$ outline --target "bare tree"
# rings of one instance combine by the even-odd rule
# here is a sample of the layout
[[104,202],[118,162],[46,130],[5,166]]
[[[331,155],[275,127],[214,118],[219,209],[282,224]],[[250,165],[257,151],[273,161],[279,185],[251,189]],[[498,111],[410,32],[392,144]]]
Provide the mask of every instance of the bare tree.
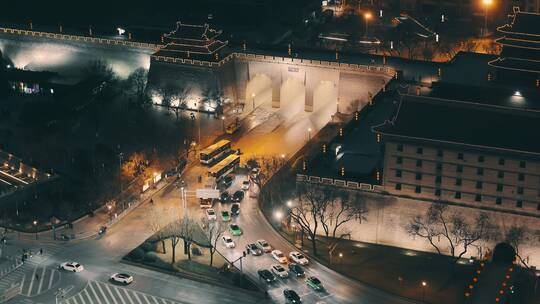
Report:
[[522,244],[528,241],[528,237],[530,233],[526,227],[522,226],[512,226],[506,233],[505,237],[505,241],[510,244],[514,248],[516,255],[522,264],[527,268],[529,268],[528,264],[522,256],[522,252],[520,250]]
[[208,219],[204,218],[203,223],[203,227],[208,239],[211,246],[209,249],[210,253],[210,266],[213,266],[213,258],[215,253],[217,249],[217,244],[224,231],[224,226],[220,225],[220,223],[213,221],[215,222],[209,222]]
[[137,68],[134,72],[130,74],[127,80],[127,83],[130,89],[133,90],[136,96],[140,105],[144,101],[144,97],[147,83],[148,79],[148,71],[143,68]]
[[187,108],[187,104],[186,104],[188,96],[189,96],[189,89],[186,87],[181,87],[176,90],[175,97],[178,101],[178,104],[172,105],[170,105],[171,112],[172,110],[175,115],[176,119],[178,121],[180,112],[183,111]]
[[491,237],[492,225],[486,213],[481,212],[470,224],[464,217],[456,213],[450,214],[448,205],[439,203],[433,203],[424,216],[416,216],[406,227],[407,232],[411,235],[420,237],[426,239],[439,254],[443,254],[440,241],[442,239],[447,241],[442,244],[447,246],[453,259],[454,264],[464,255],[468,252],[469,248],[476,245],[480,240],[487,240]]
[[153,232],[157,242],[158,241],[161,242],[162,248],[163,253],[166,253],[165,241],[167,235],[164,230],[164,229],[168,222],[168,217],[170,217],[170,210],[167,208],[159,206],[155,206],[150,210],[149,215],[149,229]]
[[254,156],[247,160],[248,167],[255,168],[259,168],[260,170],[259,174],[251,180],[257,185],[259,189],[286,163],[286,159],[282,157],[274,155],[275,156]]
[[164,238],[171,240],[172,258],[172,264],[176,263],[176,248],[181,239],[184,241],[184,248],[188,255],[188,259],[191,259],[190,250],[193,234],[193,227],[197,224],[193,222],[193,220],[187,217],[183,217],[176,219],[164,228]]
[[365,201],[360,199],[360,197],[356,195],[352,196],[346,191],[340,191],[340,200],[337,202],[334,201],[332,205],[332,215],[331,217],[334,223],[333,227],[332,236],[334,238],[336,238],[338,229],[343,225],[352,220],[357,220],[361,221],[366,219],[365,215],[368,211]]

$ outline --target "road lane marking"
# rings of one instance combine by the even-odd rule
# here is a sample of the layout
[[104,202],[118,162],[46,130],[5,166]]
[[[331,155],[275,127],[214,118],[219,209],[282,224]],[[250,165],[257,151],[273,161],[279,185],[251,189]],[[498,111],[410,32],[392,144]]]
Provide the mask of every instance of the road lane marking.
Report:
[[41,274],[41,275],[39,284],[38,289],[36,294],[40,294],[42,289],[43,284],[45,276],[45,273],[47,269],[44,266]]
[[[28,294],[27,292],[26,296],[30,296],[31,291],[33,287],[35,277],[38,266],[36,265],[34,269],[33,273],[30,280],[30,285],[28,290]],[[25,285],[20,285],[23,286]]]
[[128,301],[132,304],[135,304],[133,300],[131,298],[129,294],[126,289],[122,289],[124,288],[120,289],[123,291],[127,300],[130,300]]
[[102,303],[97,295],[97,294],[92,286],[91,282],[92,283],[91,281],[87,286],[87,287],[89,286],[96,299],[99,304],[101,304]]
[[121,289],[116,287],[115,286],[114,290],[116,294],[117,294],[119,299],[121,300],[123,304],[127,304],[126,303],[124,299],[121,295],[119,290]]
[[49,280],[48,289],[51,289],[53,281],[53,280],[56,270],[51,270],[51,275]]
[[109,302],[107,299],[107,295],[106,297],[105,293],[102,288],[101,284],[98,283],[98,282],[94,282],[96,283],[96,287],[101,295],[103,296],[103,299],[106,303],[110,303]]
[[138,292],[134,292],[133,295],[136,300],[139,304],[144,304],[140,301]]
[[118,304],[118,302],[116,298],[112,292],[109,286],[109,284],[105,284],[105,288],[106,288],[108,292],[115,304]]
[[[83,294],[82,292],[78,294],[79,297],[82,303],[82,304],[86,304],[86,301],[84,299]],[[85,291],[88,296],[88,293],[86,289]]]

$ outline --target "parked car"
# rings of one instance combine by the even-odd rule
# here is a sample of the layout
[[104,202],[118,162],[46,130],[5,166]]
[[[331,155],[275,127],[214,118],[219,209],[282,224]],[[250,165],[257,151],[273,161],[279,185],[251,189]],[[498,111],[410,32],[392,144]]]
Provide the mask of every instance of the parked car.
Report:
[[235,246],[235,244],[231,237],[227,235],[223,235],[222,238],[223,243],[226,248],[234,248]]
[[250,178],[253,180],[257,179],[260,173],[260,168],[253,168],[250,173]]
[[276,279],[275,277],[269,270],[265,269],[260,269],[262,270],[258,270],[258,272],[259,278],[266,282],[268,284],[269,284],[275,281]]
[[279,250],[273,250],[271,253],[272,257],[278,261],[278,262],[283,264],[287,263],[287,257]]
[[224,222],[227,222],[231,220],[231,216],[229,212],[230,211],[221,211],[221,217]]
[[244,197],[244,192],[241,190],[236,191],[233,195],[232,198],[232,200],[235,202],[240,202]]
[[224,177],[223,178],[221,182],[224,187],[227,188],[231,186],[234,180],[235,176],[234,174],[229,174]]
[[66,270],[66,271],[81,272],[84,270],[84,267],[80,264],[76,262],[65,262],[59,265],[59,269]]
[[242,187],[241,185],[242,190],[247,190],[245,191],[249,190],[251,184],[249,180],[244,180],[242,183]]
[[240,236],[242,233],[242,231],[239,226],[235,224],[231,224],[230,226],[229,224],[229,229],[230,233],[234,236]]
[[283,266],[279,264],[273,264],[271,267],[272,272],[277,276],[281,278],[286,278],[290,275],[289,274]]
[[209,209],[205,209],[205,212],[209,221],[214,221],[218,218],[217,217],[214,209],[210,208]]
[[299,265],[295,263],[289,263],[288,268],[290,273],[292,273],[297,277],[302,277],[306,274],[305,273],[302,267]]
[[221,193],[220,198],[220,202],[223,203],[228,203],[230,199],[230,195],[228,191],[225,191]]
[[307,278],[306,277],[305,281],[308,286],[317,291],[319,291],[323,290],[323,286],[321,281],[317,278],[313,276],[311,276]]
[[301,303],[301,300],[299,296],[294,290],[286,289],[283,292],[285,298],[288,303],[298,304]]
[[292,261],[301,265],[307,265],[309,262],[307,258],[302,254],[300,252],[294,251],[289,253],[289,257]]
[[256,243],[259,247],[260,248],[266,253],[270,252],[272,251],[272,247],[270,246],[268,242],[262,239],[258,240],[257,239]]
[[246,252],[254,256],[259,256],[263,254],[262,250],[254,243],[250,243],[246,245]]
[[133,276],[130,275],[125,273],[115,273],[110,277],[111,281],[119,283],[128,284],[132,283],[133,281]]
[[231,214],[234,216],[238,216],[240,212],[240,205],[238,203],[234,203],[233,205],[232,203],[231,210]]

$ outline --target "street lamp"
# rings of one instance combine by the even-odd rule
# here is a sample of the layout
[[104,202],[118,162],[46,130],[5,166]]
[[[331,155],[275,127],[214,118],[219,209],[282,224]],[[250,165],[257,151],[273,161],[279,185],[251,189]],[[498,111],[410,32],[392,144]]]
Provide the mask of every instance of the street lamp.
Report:
[[309,128],[307,130],[308,134],[307,132],[308,138],[308,142],[311,138],[311,133],[312,129],[310,128]]
[[365,24],[365,36],[367,36],[368,32],[368,23],[371,18],[372,18],[372,14],[370,12],[366,12],[365,14],[364,12]]
[[254,93],[253,92],[251,96],[252,98],[253,112],[255,109],[255,98],[256,94]]
[[225,116],[221,116],[222,124],[223,133],[225,130]]
[[482,0],[482,3],[484,7],[484,28],[483,32],[484,31],[483,35],[484,37],[487,36],[487,25],[488,11],[489,7],[491,7],[493,3],[493,0]]
[[289,199],[286,203],[286,204],[288,208],[292,208],[293,206],[293,202],[290,200]]
[[421,283],[422,293],[422,302],[424,302],[425,296],[425,291],[427,284],[427,282],[426,281],[422,281]]
[[283,218],[283,212],[281,210],[277,210],[274,212],[274,216],[276,220],[281,221]]
[[37,226],[38,223],[36,219],[35,221],[34,219],[33,224],[35,228],[35,236],[36,240],[38,239]]

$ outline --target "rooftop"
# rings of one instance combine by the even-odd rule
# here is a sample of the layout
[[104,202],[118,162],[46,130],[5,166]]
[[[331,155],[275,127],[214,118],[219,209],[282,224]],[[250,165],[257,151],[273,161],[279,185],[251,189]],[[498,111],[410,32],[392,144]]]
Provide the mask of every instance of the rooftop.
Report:
[[514,16],[513,21],[509,24],[504,25],[498,28],[498,30],[504,33],[511,33],[527,35],[534,36],[540,36],[540,14],[535,13],[523,12],[517,12]]
[[531,130],[537,130],[540,125],[540,114],[526,111],[503,109],[487,106],[481,106],[465,102],[457,102],[422,96],[403,95],[397,115],[393,119],[373,128],[375,132],[393,136],[467,145],[485,148],[503,149],[518,152],[540,154],[540,142],[536,133]]
[[212,40],[217,36],[221,34],[221,31],[215,30],[210,28],[208,24],[200,25],[194,25],[184,24],[180,21],[178,21],[174,30],[169,33],[164,35],[165,37],[173,40],[178,39],[203,40]]

